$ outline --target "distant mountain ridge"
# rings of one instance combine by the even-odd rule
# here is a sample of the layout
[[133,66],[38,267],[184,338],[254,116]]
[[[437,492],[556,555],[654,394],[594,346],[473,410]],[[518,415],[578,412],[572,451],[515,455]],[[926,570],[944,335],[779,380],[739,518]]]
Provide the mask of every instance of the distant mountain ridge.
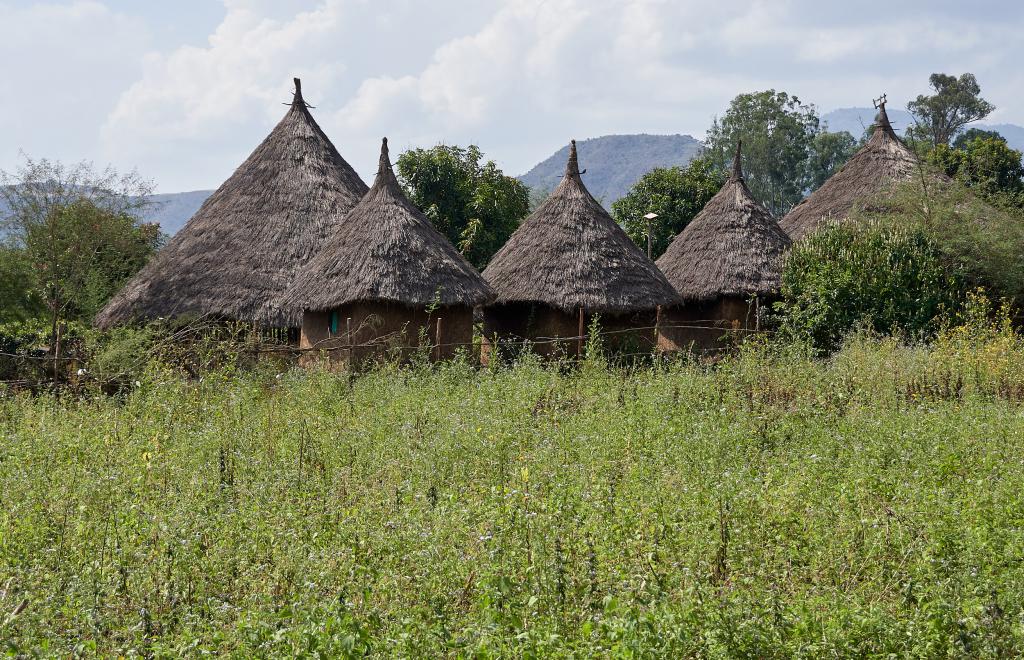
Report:
[[210,189],[177,193],[154,194],[148,197],[149,204],[142,213],[142,219],[146,222],[155,222],[159,224],[163,232],[169,235],[173,235],[182,228],[214,191]]
[[[820,119],[827,124],[830,131],[847,131],[859,140],[865,129],[871,125],[877,113],[873,108],[861,107],[837,109],[824,114]],[[994,131],[1001,134],[1007,141],[1008,146],[1019,151],[1024,151],[1024,127],[1012,124],[998,124],[972,123],[968,127]],[[914,120],[911,114],[905,110],[887,107],[887,114],[897,133],[903,135],[907,127],[913,125]]]
[[[615,200],[624,196],[641,177],[655,167],[685,166],[700,153],[703,143],[690,135],[625,134],[596,137],[577,142],[580,167],[587,169],[582,179],[592,194],[608,209]],[[209,189],[188,192],[156,194],[148,197],[153,203],[144,210],[143,221],[159,223],[163,232],[171,236],[181,229],[214,191]],[[568,145],[564,145],[551,155],[517,178],[530,187],[545,192],[554,188],[561,180],[568,154]],[[859,139],[874,119],[877,110],[865,107],[838,108],[821,116],[831,131],[847,131]],[[1011,148],[1024,151],[1024,127],[1012,124],[974,124],[970,126],[1000,132]],[[905,110],[890,107],[887,114],[900,135],[913,123],[913,117]]]
[[[607,208],[616,200],[624,196],[643,175],[656,167],[684,166],[700,153],[702,143],[689,135],[668,135],[633,134],[629,135],[610,135],[578,141],[577,146],[580,169],[587,169],[581,178],[593,196]],[[567,144],[518,178],[529,187],[547,192],[557,186],[564,173],[569,147]]]

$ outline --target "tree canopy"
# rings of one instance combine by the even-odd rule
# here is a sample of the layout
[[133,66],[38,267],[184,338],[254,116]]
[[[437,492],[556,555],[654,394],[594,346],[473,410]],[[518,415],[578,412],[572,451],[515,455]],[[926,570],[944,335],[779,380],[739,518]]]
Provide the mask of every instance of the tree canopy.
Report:
[[946,145],[968,124],[984,118],[995,110],[995,106],[982,98],[980,86],[972,73],[965,73],[959,77],[940,73],[934,73],[929,77],[930,85],[935,93],[930,95],[919,95],[915,100],[908,103],[907,108],[914,117],[916,124],[908,130],[913,139],[929,141],[933,146]]
[[719,168],[726,169],[731,161],[737,140],[742,140],[744,153],[743,163],[745,179],[755,197],[776,217],[782,217],[811,190],[825,180],[853,154],[855,147],[854,137],[846,132],[832,133],[822,126],[814,106],[801,103],[798,97],[771,89],[766,91],[741,94],[734,98],[723,116],[714,119],[706,137],[706,153]]
[[709,157],[700,157],[693,160],[685,167],[655,168],[643,176],[626,195],[612,204],[612,214],[617,223],[621,225],[632,240],[645,251],[647,247],[648,225],[644,215],[654,212],[659,216],[651,222],[651,258],[656,259],[666,251],[671,241],[701,210],[723,185],[725,178],[723,173]]
[[429,149],[416,149],[402,153],[397,162],[397,169],[410,199],[476,268],[483,268],[506,241],[530,210],[530,190],[514,177],[506,176],[491,159],[483,163],[483,154],[477,146],[464,147],[439,145]]
[[989,131],[978,131],[973,133],[973,137],[957,140],[954,148],[942,143],[929,152],[926,160],[991,202],[1024,208],[1024,166],[1021,152],[1010,148],[1002,137]]
[[60,320],[89,320],[120,286],[148,260],[160,245],[161,235],[156,225],[140,223],[138,215],[151,188],[135,174],[119,175],[110,169],[98,173],[88,162],[68,167],[53,161],[27,159],[25,165],[14,174],[3,173],[0,194],[8,209],[2,221],[6,242],[3,247],[5,264],[0,269],[0,295],[6,305],[1,320],[23,320],[47,314],[55,327]]

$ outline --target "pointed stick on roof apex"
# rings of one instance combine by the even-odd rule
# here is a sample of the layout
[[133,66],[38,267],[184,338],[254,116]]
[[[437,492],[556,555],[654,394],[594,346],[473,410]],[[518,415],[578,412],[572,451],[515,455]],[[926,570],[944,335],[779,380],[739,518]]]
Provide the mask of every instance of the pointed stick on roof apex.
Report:
[[577,153],[576,142],[573,138],[570,143],[569,157],[567,162],[565,174],[566,176],[579,178],[580,174],[578,163],[578,158]]
[[742,141],[738,139],[732,167],[731,177],[735,180],[742,180],[743,178],[741,156],[741,149]]

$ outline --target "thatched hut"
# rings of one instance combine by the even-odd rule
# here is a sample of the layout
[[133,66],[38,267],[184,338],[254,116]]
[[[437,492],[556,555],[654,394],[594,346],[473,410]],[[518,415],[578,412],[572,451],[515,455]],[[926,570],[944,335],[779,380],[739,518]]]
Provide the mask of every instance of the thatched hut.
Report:
[[819,188],[796,206],[779,223],[793,240],[799,240],[825,223],[843,221],[856,206],[870,203],[871,199],[894,183],[910,179],[918,169],[919,163],[914,153],[902,142],[893,129],[882,103],[876,119],[874,131],[868,142]]
[[489,350],[495,342],[530,341],[537,352],[577,354],[583,344],[579,338],[598,314],[603,331],[622,331],[604,336],[607,346],[648,350],[654,345],[657,307],[679,301],[672,287],[650,259],[646,257],[588,191],[581,181],[575,141],[572,141],[564,178],[548,198],[522,223],[482,273],[485,279],[497,295],[495,302],[483,309],[485,350]]
[[434,359],[446,358],[471,347],[473,332],[473,307],[490,301],[494,296],[479,274],[404,194],[393,171],[385,137],[382,146],[377,176],[370,190],[342,222],[335,223],[336,231],[320,254],[301,269],[287,295],[296,309],[302,310],[301,349],[319,349],[333,361],[350,361],[357,364],[391,349],[406,357],[425,341]]
[[730,177],[721,189],[672,242],[656,263],[683,301],[682,305],[663,310],[660,347],[664,350],[720,348],[722,336],[730,329],[753,330],[758,329],[762,306],[779,292],[784,253],[792,242],[770,213],[755,200],[745,183],[742,171],[740,147],[738,144]]
[[253,323],[266,328],[298,328],[301,318],[299,312],[289,311],[281,298],[300,266],[319,253],[327,238],[367,191],[367,186],[340,154],[312,117],[302,95],[299,79],[295,79],[294,99],[285,116],[240,167],[205,202],[197,212],[148,265],[135,275],[94,319],[99,327],[160,317],[196,316]]

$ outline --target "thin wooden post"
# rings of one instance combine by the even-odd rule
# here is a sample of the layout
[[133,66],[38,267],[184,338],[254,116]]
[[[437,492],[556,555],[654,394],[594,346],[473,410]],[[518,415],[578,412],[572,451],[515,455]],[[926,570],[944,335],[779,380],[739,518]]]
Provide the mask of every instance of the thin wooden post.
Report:
[[656,353],[659,349],[660,343],[660,326],[662,310],[662,306],[658,305],[656,308],[656,315],[654,333],[654,350]]
[[442,358],[442,318],[438,316],[436,323],[435,346],[435,360],[440,361]]
[[582,357],[583,353],[584,339],[584,332],[585,328],[584,321],[584,310],[582,304],[579,309],[577,345],[577,353],[578,357]]
[[348,354],[348,364],[350,370],[354,360],[354,345],[351,328],[351,319],[349,316],[346,320],[346,330]]

